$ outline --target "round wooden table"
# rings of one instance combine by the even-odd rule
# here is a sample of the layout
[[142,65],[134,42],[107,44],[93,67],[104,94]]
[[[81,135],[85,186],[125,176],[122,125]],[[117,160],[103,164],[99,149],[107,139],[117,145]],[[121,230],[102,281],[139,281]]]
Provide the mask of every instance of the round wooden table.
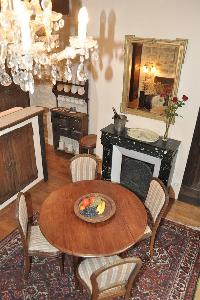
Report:
[[[44,202],[41,208],[39,223],[42,232],[48,241],[63,252],[69,254],[82,257],[99,256],[108,256],[120,253],[134,245],[144,233],[147,223],[147,214],[144,206],[136,195],[120,185],[106,181],[100,180],[91,180],[87,181],[81,181],[69,184],[58,190],[50,194],[48,198]],[[101,193],[110,197],[115,201],[116,207],[116,212],[111,218],[103,222],[93,224],[80,219],[74,214],[74,204],[76,200],[87,193]]]

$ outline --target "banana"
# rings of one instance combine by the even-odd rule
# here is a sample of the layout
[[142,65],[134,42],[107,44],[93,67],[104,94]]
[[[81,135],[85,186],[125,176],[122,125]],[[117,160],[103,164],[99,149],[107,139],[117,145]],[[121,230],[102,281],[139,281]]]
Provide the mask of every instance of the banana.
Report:
[[97,214],[98,212],[98,215],[101,209],[102,203],[100,202],[97,207],[96,210]]
[[104,212],[105,208],[105,201],[101,201],[101,202],[98,206],[96,210],[98,214],[102,214]]
[[105,201],[102,201],[102,205],[100,213],[101,214],[104,212],[105,208]]

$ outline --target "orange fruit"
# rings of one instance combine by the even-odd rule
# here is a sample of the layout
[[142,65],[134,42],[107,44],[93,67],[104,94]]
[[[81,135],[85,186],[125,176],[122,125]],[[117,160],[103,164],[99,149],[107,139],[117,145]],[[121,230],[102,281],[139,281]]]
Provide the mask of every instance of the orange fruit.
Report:
[[79,209],[80,207],[80,211],[84,210],[85,208],[85,206],[81,205],[80,205]]

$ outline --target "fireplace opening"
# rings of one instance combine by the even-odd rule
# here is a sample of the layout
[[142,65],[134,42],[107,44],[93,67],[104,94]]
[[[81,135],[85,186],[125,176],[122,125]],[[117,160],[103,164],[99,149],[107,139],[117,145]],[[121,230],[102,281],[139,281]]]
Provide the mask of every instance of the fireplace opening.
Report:
[[138,160],[134,158],[129,157],[125,155],[122,155],[121,167],[120,180],[121,185],[122,185],[135,193],[140,199],[144,201],[146,198],[151,180],[153,176],[154,170],[155,165],[151,164],[151,163]]

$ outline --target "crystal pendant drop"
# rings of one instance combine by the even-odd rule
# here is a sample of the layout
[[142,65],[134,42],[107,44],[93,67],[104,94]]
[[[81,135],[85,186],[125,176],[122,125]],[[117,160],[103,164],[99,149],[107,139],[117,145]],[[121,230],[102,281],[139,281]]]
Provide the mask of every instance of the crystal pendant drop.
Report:
[[71,62],[68,60],[65,66],[64,75],[64,80],[65,82],[73,80],[72,79],[72,75]]
[[91,57],[91,61],[94,62],[98,62],[99,60],[99,55],[97,51],[95,49],[93,52],[92,50]]
[[20,82],[18,70],[13,69],[12,68],[11,73],[13,80],[13,82],[18,85],[20,84]]
[[51,73],[53,86],[54,85],[56,84],[57,76],[57,69],[55,65],[53,65],[52,68]]
[[54,30],[57,31],[59,30],[59,23],[55,22],[54,26]]
[[49,65],[45,65],[44,70],[44,72],[46,76],[50,76],[51,72],[51,69]]
[[39,64],[37,62],[34,67],[34,75],[37,75],[39,71]]
[[82,57],[81,62],[78,67],[77,70],[77,79],[80,81],[86,81],[88,78],[87,73],[85,71],[84,62],[83,64],[83,59]]
[[63,28],[64,26],[64,20],[62,19],[60,19],[58,23],[60,28]]
[[31,72],[29,72],[28,75],[28,85],[29,85],[28,89],[31,94],[35,93],[34,92],[34,81],[33,76]]
[[1,79],[0,80],[2,85],[5,86],[9,86],[12,82],[11,77],[5,72],[4,71],[1,75]]

